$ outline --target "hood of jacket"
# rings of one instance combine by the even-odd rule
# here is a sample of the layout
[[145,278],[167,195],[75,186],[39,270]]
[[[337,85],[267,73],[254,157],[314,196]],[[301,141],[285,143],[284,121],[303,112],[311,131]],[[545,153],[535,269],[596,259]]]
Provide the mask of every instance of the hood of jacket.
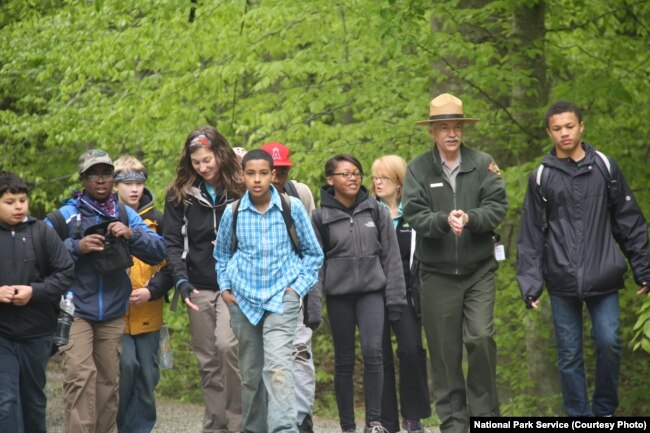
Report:
[[355,201],[351,207],[346,207],[338,201],[335,197],[335,192],[333,187],[329,185],[325,185],[321,187],[321,207],[328,207],[338,209],[343,211],[347,213],[352,213],[357,207],[360,203],[368,199],[369,195],[367,190],[365,186],[361,185],[356,197]]
[[145,187],[142,196],[139,201],[137,210],[138,214],[142,216],[149,211],[154,208],[155,201],[153,193],[149,189]]

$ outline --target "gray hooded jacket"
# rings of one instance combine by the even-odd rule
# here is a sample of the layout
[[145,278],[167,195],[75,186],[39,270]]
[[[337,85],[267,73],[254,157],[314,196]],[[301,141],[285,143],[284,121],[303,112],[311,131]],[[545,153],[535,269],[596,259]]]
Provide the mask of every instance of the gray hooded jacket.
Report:
[[[321,208],[314,210],[312,217],[315,233],[325,253],[325,262],[320,271],[318,284],[310,293],[308,303],[308,315],[310,324],[322,321],[322,296],[323,292],[330,296],[369,292],[385,290],[385,298],[388,309],[402,309],[406,302],[406,291],[400,253],[396,235],[390,216],[384,206],[375,206],[364,187],[359,192],[355,203],[350,209],[346,208],[334,198],[332,187],[324,186],[321,190]],[[378,208],[379,212],[378,218],[379,227],[375,227],[373,216],[374,208]],[[319,225],[329,232],[324,236],[319,230]],[[329,241],[327,245],[323,245],[323,238]]]

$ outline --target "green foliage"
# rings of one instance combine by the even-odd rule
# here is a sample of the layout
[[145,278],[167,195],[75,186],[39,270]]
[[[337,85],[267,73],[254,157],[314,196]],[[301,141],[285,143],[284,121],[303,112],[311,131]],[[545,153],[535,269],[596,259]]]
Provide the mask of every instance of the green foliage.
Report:
[[[530,355],[525,328],[552,342],[552,326],[542,314],[532,315],[523,309],[514,275],[518,218],[529,175],[550,146],[544,132],[543,115],[550,101],[569,98],[584,109],[585,139],[618,161],[647,216],[650,209],[650,191],[648,187],[650,94],[649,40],[650,5],[649,1],[515,0],[477,1],[372,0],[295,2],[286,0],[209,2],[189,2],[185,0],[144,1],[6,0],[0,7],[0,167],[18,172],[35,186],[31,195],[32,213],[43,216],[78,186],[75,158],[89,147],[102,147],[115,156],[128,152],[140,157],[152,173],[147,185],[161,198],[172,179],[184,138],[197,126],[213,123],[234,145],[252,149],[271,139],[289,144],[296,166],[290,175],[310,185],[317,195],[325,161],[336,153],[349,152],[360,158],[367,170],[375,157],[395,152],[408,160],[431,146],[425,128],[415,128],[412,122],[427,117],[430,97],[448,90],[463,98],[466,114],[482,120],[465,134],[467,144],[490,152],[502,167],[511,206],[500,230],[508,258],[497,274],[499,291],[496,310],[499,384],[505,415],[557,413],[558,395],[534,396],[535,382],[522,359]],[[635,285],[631,279],[621,295],[621,334],[626,347],[621,382],[621,413],[648,414],[643,378],[648,376],[650,344],[650,297],[634,297]],[[173,330],[175,369],[163,372],[159,393],[200,401],[196,362],[190,348],[186,312],[166,316]],[[318,410],[335,411],[332,396],[333,353],[328,330],[323,327],[313,339],[318,375]],[[537,348],[548,362],[554,362],[553,346]],[[593,366],[593,353],[589,352],[586,363]]]

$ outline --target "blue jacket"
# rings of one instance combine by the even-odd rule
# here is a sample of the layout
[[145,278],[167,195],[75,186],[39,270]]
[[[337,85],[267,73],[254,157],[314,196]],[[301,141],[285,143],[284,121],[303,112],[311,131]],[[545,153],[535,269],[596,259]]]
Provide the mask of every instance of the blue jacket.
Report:
[[[102,321],[111,320],[122,316],[127,312],[128,300],[132,290],[131,283],[126,269],[112,272],[102,275],[95,271],[88,257],[79,252],[79,241],[88,227],[112,219],[119,218],[119,207],[115,217],[110,217],[90,207],[78,199],[68,199],[60,210],[68,225],[68,237],[63,242],[75,262],[75,280],[71,289],[74,294],[75,316],[92,321]],[[134,235],[129,242],[132,255],[151,265],[155,265],[161,262],[166,256],[166,250],[164,240],[147,226],[137,212],[126,206],[128,216],[129,226]],[[53,225],[47,218],[46,223]]]

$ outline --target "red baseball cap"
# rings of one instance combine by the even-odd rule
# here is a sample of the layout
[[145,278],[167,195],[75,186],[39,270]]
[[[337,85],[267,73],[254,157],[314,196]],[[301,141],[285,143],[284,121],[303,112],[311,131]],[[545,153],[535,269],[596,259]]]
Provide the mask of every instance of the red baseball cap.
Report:
[[293,166],[293,162],[289,159],[290,152],[289,148],[282,144],[277,142],[270,142],[265,144],[260,148],[272,156],[273,160],[274,167]]

